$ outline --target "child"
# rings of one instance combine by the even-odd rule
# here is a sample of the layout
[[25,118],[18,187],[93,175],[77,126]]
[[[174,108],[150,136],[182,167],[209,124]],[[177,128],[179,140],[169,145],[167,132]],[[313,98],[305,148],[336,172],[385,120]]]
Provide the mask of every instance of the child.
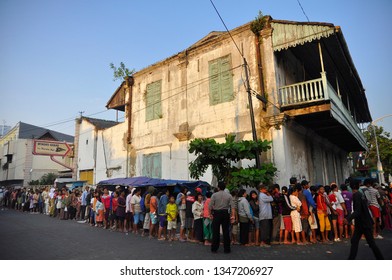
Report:
[[204,203],[203,215],[204,217],[203,225],[204,241],[205,239],[204,245],[209,246],[211,245],[212,237],[212,225],[211,214],[209,210],[209,204],[211,200],[212,193],[211,192],[207,192],[206,197],[207,198],[205,202]]
[[194,216],[194,230],[195,238],[194,242],[204,243],[203,228],[203,201],[202,203],[203,198],[202,194],[198,193],[197,193],[196,197],[196,201],[193,203],[192,208],[192,212]]
[[167,221],[167,226],[169,241],[171,241],[175,240],[176,228],[177,223],[177,219],[178,211],[176,203],[175,205],[175,200],[174,196],[170,196],[169,202],[166,207]]
[[96,218],[96,227],[103,227],[104,215],[105,206],[104,205],[102,202],[101,196],[100,198],[98,195],[95,208]]

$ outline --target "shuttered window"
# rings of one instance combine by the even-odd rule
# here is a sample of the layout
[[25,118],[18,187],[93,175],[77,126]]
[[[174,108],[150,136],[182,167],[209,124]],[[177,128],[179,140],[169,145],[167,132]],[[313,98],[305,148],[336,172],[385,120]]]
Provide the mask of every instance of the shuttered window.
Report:
[[210,93],[210,105],[214,105],[225,102],[231,101],[234,99],[233,84],[232,68],[231,63],[231,55],[228,55],[209,62],[209,67],[210,87],[209,85]]
[[161,178],[162,174],[162,158],[161,153],[153,153],[151,154],[143,155],[143,159],[142,176],[145,176],[153,178]]
[[147,85],[146,92],[146,122],[149,121],[157,119],[162,117],[161,102],[161,80],[154,82]]
[[93,177],[93,170],[81,170],[79,173],[80,180],[83,181],[87,181],[87,184],[92,185],[94,184]]

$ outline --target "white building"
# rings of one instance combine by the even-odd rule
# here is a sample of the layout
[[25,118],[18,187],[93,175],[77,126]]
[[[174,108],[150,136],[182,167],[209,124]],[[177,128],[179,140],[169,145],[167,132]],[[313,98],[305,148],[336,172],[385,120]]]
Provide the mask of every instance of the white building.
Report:
[[[245,86],[244,57],[247,61],[250,78],[250,89],[269,101],[264,103],[254,98],[253,108],[255,112],[257,138],[272,141],[272,149],[261,157],[263,161],[273,162],[279,170],[276,179],[277,184],[287,185],[290,177],[309,180],[313,183],[326,184],[333,181],[342,182],[350,173],[347,156],[350,151],[366,150],[366,142],[357,124],[370,122],[371,118],[364,90],[340,28],[328,23],[295,22],[274,20],[266,16],[264,28],[256,34],[252,33],[250,22],[231,31],[231,35],[242,53],[244,59],[227,32],[212,32],[185,50],[136,73],[121,84],[107,104],[107,108],[125,112],[125,122],[110,129],[116,129],[117,133],[104,131],[102,138],[98,132],[96,155],[90,155],[90,168],[94,165],[91,159],[102,159],[99,164],[105,163],[104,167],[98,167],[98,160],[94,169],[96,180],[118,177],[147,176],[169,179],[189,179],[188,165],[195,157],[187,152],[189,143],[193,138],[212,138],[223,142],[225,134],[234,133],[238,140],[252,140],[252,133],[247,92]],[[103,143],[112,145],[110,156],[99,153],[99,139],[106,139]],[[212,175],[209,170],[203,179],[211,183]],[[107,172],[111,168],[117,168],[122,172]],[[254,163],[244,162],[244,166]]]
[[[57,174],[61,173],[66,177],[68,172],[70,175],[70,170],[61,165],[51,160],[49,156],[37,155],[33,155],[33,144],[35,139],[45,140],[64,141],[72,145],[74,140],[73,136],[68,135],[55,131],[21,122],[20,122],[0,139],[0,150],[1,154],[0,161],[0,186],[28,186],[29,182],[40,179],[44,174],[51,173]],[[72,166],[72,158],[67,157],[63,158],[57,158],[64,166]]]

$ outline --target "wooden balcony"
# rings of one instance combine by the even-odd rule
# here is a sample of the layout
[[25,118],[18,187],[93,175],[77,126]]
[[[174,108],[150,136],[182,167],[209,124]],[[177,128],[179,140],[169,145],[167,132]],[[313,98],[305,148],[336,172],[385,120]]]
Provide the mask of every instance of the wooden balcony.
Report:
[[344,104],[339,95],[328,81],[325,73],[322,73],[321,78],[299,83],[283,86],[279,88],[279,99],[281,111],[289,116],[293,117],[299,122],[315,131],[322,136],[326,137],[337,145],[349,151],[366,150],[366,141],[361,131],[351,113]]

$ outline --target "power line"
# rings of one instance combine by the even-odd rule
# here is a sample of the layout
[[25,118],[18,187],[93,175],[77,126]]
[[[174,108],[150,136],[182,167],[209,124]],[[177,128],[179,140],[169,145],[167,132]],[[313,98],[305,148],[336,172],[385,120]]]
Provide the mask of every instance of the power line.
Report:
[[299,0],[297,0],[298,3],[303,13],[307,19],[308,22],[310,22],[310,21],[305,11],[304,10],[303,6],[302,5]]
[[219,12],[214,4],[212,0],[210,0],[211,3],[220,19],[225,28],[234,44],[236,47],[241,56],[242,58],[243,56],[243,55],[235,41],[225,23]]

